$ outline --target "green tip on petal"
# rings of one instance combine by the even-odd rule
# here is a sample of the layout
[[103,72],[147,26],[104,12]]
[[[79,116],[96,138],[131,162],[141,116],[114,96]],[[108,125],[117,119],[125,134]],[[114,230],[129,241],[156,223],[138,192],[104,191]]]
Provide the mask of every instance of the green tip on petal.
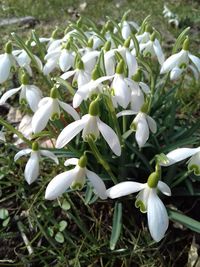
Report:
[[130,46],[131,37],[129,35],[128,39],[126,39],[124,43],[124,47],[129,48]]
[[134,122],[132,122],[130,126],[130,129],[134,131],[134,133],[137,129],[137,124]]
[[156,188],[159,180],[160,178],[160,176],[158,172],[153,172],[153,174],[152,172],[148,178],[147,183],[150,188]]
[[198,165],[194,164],[193,164],[189,166],[188,165],[188,169],[189,171],[193,171],[196,176],[200,176],[200,167]]
[[74,181],[71,185],[70,188],[73,190],[82,190],[84,184],[83,184],[79,182]]
[[38,142],[33,142],[32,145],[32,150],[34,151],[38,151],[39,149],[39,147]]
[[84,153],[83,157],[82,155],[78,162],[78,164],[81,168],[85,168],[87,164],[87,157]]
[[147,211],[146,207],[142,200],[138,199],[136,199],[135,203],[135,207],[141,209],[139,210],[143,213],[146,213]]
[[123,74],[124,70],[124,61],[123,60],[119,60],[121,61],[117,64],[116,71],[117,74]]
[[90,103],[89,110],[89,114],[92,116],[98,116],[99,114],[99,103],[98,99],[96,99]]
[[29,78],[27,74],[25,73],[23,73],[21,77],[21,84],[25,85],[29,84]]
[[51,121],[59,120],[58,119],[60,118],[60,114],[58,113],[54,113],[51,115],[51,119],[50,117]]
[[5,46],[5,51],[6,53],[11,54],[12,52],[12,45],[11,41],[8,41]]
[[190,50],[189,49],[189,39],[187,36],[183,44],[182,49],[186,51]]
[[54,99],[58,98],[58,89],[55,87],[53,87],[50,92],[50,97]]

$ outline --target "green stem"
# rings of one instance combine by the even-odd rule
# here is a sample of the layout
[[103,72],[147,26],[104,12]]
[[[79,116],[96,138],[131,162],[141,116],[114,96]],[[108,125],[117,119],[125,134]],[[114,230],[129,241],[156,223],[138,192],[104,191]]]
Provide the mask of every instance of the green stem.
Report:
[[112,172],[110,167],[108,163],[104,160],[97,147],[92,137],[90,136],[88,136],[87,141],[93,153],[93,154],[97,160],[103,167],[110,176],[114,184],[118,183],[116,178]]
[[0,118],[0,124],[2,125],[15,134],[27,144],[30,146],[32,146],[32,142],[26,138],[25,139],[24,135],[15,128],[10,124],[6,121],[4,119]]

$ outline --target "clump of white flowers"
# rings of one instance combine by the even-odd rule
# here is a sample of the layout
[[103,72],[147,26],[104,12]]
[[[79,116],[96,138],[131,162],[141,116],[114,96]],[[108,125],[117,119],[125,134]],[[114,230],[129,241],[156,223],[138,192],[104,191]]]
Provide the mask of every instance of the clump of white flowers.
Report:
[[[161,180],[161,166],[168,166],[190,157],[188,168],[198,175],[200,174],[200,148],[180,148],[171,152],[162,160],[157,160],[156,154],[154,159],[156,170],[148,175],[143,181],[136,178],[122,178],[118,169],[127,167],[122,163],[127,157],[127,138],[132,138],[130,144],[133,150],[142,159],[148,148],[152,146],[151,141],[156,139],[159,122],[152,111],[153,106],[160,89],[156,82],[169,76],[172,81],[182,79],[181,75],[186,75],[188,68],[192,70],[198,80],[200,69],[200,59],[189,51],[189,38],[183,34],[175,45],[177,52],[165,59],[160,33],[145,20],[140,27],[136,22],[128,21],[125,15],[119,25],[109,21],[103,27],[94,29],[80,20],[76,24],[70,23],[63,36],[57,38],[57,28],[50,37],[33,39],[25,43],[20,37],[13,33],[14,41],[6,43],[5,52],[0,57],[0,83],[6,85],[7,80],[17,73],[20,81],[19,87],[1,92],[0,105],[10,100],[15,94],[19,94],[19,102],[31,115],[31,124],[32,133],[28,139],[11,125],[0,117],[0,122],[4,127],[0,139],[5,141],[5,129],[7,128],[24,141],[27,147],[17,153],[14,158],[15,162],[24,155],[30,155],[25,167],[24,176],[29,185],[34,182],[40,177],[40,163],[42,156],[48,157],[59,165],[57,156],[67,157],[65,164],[66,170],[50,178],[46,189],[45,198],[49,200],[53,200],[64,194],[78,189],[84,191],[87,186],[91,185],[95,194],[104,201],[108,198],[118,198],[132,193],[139,192],[136,198],[136,206],[143,212],[147,212],[149,230],[153,239],[158,242],[163,238],[168,227],[169,221],[166,208],[158,195],[159,191],[168,196],[172,195],[168,185]],[[52,141],[53,147],[52,151],[37,145],[45,136]],[[40,43],[46,50],[42,58],[40,52]],[[72,157],[65,156],[70,150]],[[100,167],[96,168],[94,157]],[[114,185],[110,189],[105,188],[111,186],[113,181]],[[132,164],[132,160],[126,164]],[[166,73],[170,75],[159,75]],[[40,79],[44,82],[39,83]],[[52,139],[56,140],[55,144]]]

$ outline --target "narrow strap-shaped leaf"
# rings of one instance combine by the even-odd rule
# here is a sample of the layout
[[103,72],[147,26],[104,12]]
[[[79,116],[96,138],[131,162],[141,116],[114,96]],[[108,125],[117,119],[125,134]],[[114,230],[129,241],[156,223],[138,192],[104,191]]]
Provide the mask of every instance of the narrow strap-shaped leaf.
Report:
[[122,203],[118,202],[116,202],[114,209],[113,221],[112,230],[110,241],[110,249],[113,250],[114,250],[120,236],[122,227]]
[[185,215],[173,210],[169,209],[168,210],[169,220],[170,218],[173,222],[174,221],[178,222],[182,224],[186,227],[190,229],[195,232],[200,233],[200,222],[191,218],[191,217]]

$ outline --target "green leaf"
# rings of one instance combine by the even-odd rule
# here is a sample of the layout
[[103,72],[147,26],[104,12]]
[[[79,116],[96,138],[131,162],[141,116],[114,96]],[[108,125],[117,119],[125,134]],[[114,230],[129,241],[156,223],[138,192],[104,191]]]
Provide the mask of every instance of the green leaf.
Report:
[[62,209],[66,211],[70,209],[71,208],[70,203],[66,200],[64,200],[61,206]]
[[191,218],[191,217],[185,215],[173,210],[169,209],[168,210],[169,219],[171,220],[174,221],[181,223],[181,224],[195,232],[200,233],[200,222]]
[[54,232],[53,227],[49,227],[48,226],[47,231],[52,238],[54,234]]
[[58,232],[55,236],[55,240],[59,243],[64,243],[64,237],[62,233],[60,232]]
[[59,222],[59,230],[60,232],[64,231],[68,224],[65,220],[63,220]]
[[114,250],[118,240],[119,239],[122,227],[122,204],[120,202],[116,202],[114,210],[113,220],[112,231],[110,241],[110,249],[113,250]]
[[1,209],[0,210],[0,219],[4,220],[8,218],[7,217],[9,216],[9,213],[7,209],[3,208]]

